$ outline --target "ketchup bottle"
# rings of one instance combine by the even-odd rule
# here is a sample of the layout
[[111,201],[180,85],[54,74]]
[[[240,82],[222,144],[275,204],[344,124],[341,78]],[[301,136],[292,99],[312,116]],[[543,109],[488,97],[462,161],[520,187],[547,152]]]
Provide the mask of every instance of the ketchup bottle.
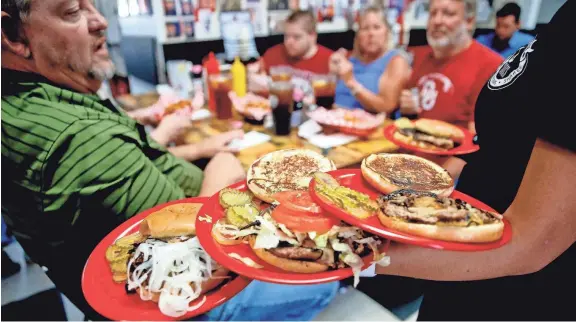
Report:
[[214,75],[219,74],[220,70],[220,65],[213,52],[210,52],[208,56],[203,65],[206,71],[207,77],[206,81],[208,93],[208,97],[209,109],[214,112],[216,111],[216,105],[212,88],[210,85],[209,80],[210,75]]

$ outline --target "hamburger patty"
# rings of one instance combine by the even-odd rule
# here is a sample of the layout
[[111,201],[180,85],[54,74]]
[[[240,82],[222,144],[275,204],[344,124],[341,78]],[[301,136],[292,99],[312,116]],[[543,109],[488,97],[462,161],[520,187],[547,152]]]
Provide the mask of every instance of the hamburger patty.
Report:
[[424,142],[429,143],[438,147],[445,149],[451,149],[455,147],[455,143],[452,139],[434,136],[430,134],[420,131],[416,129],[402,128],[397,131],[406,136],[411,137],[415,140]]
[[474,207],[462,200],[450,198],[441,198],[431,193],[425,193],[408,190],[399,190],[388,195],[379,197],[378,202],[382,210],[385,215],[413,223],[429,224],[448,223],[452,224],[479,225],[488,224],[501,221],[502,217],[499,215],[484,211]]
[[453,184],[446,180],[446,174],[437,172],[439,171],[427,164],[411,158],[396,158],[390,159],[378,157],[366,163],[367,167],[385,179],[389,180],[395,185],[401,188],[408,188],[425,191],[450,188]]

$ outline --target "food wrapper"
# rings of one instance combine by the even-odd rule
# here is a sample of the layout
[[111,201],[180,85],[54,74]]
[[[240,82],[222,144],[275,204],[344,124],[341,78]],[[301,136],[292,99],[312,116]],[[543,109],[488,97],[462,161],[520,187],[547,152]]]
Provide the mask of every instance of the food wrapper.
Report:
[[265,116],[271,112],[270,101],[267,99],[257,95],[251,93],[247,93],[244,97],[238,97],[232,90],[229,94],[232,104],[238,113],[239,113],[243,116],[254,119],[259,121],[263,120]]

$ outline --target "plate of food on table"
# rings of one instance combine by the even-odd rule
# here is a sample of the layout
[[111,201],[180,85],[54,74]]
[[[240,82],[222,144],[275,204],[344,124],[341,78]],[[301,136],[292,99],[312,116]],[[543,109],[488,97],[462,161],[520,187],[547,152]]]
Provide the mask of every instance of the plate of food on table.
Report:
[[246,287],[252,281],[236,274],[216,262],[203,249],[196,236],[196,218],[200,209],[208,198],[190,198],[160,205],[131,218],[109,233],[98,245],[91,254],[85,266],[82,278],[82,289],[87,302],[100,314],[112,320],[173,320],[188,319],[206,312],[230,299]]
[[326,130],[331,130],[362,137],[365,137],[370,135],[380,127],[385,122],[385,113],[373,114],[360,109],[351,110],[340,108],[327,109],[323,107],[320,107],[307,113],[308,117],[320,125]]
[[253,163],[247,172],[247,180],[231,186],[214,195],[203,207],[196,225],[200,243],[215,260],[238,274],[263,281],[284,284],[314,284],[331,282],[354,276],[357,285],[360,271],[375,262],[385,265],[388,259],[385,255],[387,241],[357,227],[352,226],[329,214],[312,201],[308,191],[313,173],[331,171],[336,169],[332,161],[313,151],[302,149],[290,149],[268,153]]
[[384,136],[398,146],[407,150],[437,155],[459,155],[472,153],[479,150],[479,146],[474,143],[474,134],[468,130],[443,121],[423,118],[415,120],[411,120],[407,118],[400,118],[384,129]]
[[310,183],[310,194],[313,200],[332,215],[366,231],[397,242],[438,249],[460,251],[480,251],[501,247],[512,239],[512,231],[509,222],[487,205],[469,196],[454,190],[454,183],[447,171],[435,163],[420,157],[404,154],[373,154],[362,161],[361,169],[347,169],[315,174]]

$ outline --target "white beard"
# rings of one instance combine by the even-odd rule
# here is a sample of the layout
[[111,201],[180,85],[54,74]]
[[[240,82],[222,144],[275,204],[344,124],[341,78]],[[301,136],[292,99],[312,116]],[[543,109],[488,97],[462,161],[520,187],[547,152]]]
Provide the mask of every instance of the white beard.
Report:
[[467,35],[468,31],[465,23],[462,23],[460,27],[459,27],[451,34],[449,34],[440,38],[434,38],[427,32],[427,40],[429,45],[434,48],[439,49],[444,49],[451,46],[455,46],[462,43]]

